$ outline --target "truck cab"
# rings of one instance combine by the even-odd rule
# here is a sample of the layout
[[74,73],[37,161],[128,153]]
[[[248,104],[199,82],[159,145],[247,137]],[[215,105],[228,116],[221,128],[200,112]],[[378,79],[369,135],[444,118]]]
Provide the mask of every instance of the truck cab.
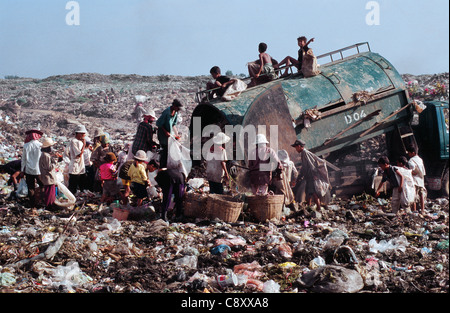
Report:
[[424,101],[425,109],[413,119],[412,126],[419,150],[418,154],[424,161],[427,173],[425,179],[427,189],[445,197],[449,197],[449,105],[448,101]]

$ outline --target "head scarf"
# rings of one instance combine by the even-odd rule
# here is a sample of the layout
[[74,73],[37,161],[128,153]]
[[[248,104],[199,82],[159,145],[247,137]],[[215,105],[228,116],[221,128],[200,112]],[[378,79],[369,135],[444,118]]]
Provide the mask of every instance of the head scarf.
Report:
[[34,132],[30,132],[32,133],[27,134],[25,139],[25,143],[27,143],[33,140],[39,140],[42,136],[41,134]]

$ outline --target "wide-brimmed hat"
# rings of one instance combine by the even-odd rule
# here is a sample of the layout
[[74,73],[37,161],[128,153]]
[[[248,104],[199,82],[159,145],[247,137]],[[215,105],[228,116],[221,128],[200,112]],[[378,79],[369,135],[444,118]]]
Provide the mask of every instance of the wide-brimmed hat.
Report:
[[269,142],[267,140],[266,136],[263,134],[258,134],[256,137],[255,145],[256,144],[268,144]]
[[152,109],[148,109],[150,110],[145,110],[143,114],[144,118],[146,116],[150,116],[156,119],[156,115],[154,110]]
[[218,134],[213,137],[213,140],[214,144],[221,145],[226,143],[230,141],[231,138],[222,132],[219,132]]
[[24,133],[27,135],[31,133],[36,133],[42,136],[43,134],[43,132],[38,129],[32,129],[28,130]]
[[291,146],[293,147],[300,146],[304,147],[306,144],[303,140],[296,140]]
[[85,126],[80,124],[79,126],[78,124],[74,132],[77,133],[85,133],[86,135],[87,131]]
[[141,161],[147,161],[147,154],[142,150],[138,150],[135,155],[134,158],[135,159]]
[[47,137],[43,139],[42,144],[42,148],[47,148],[54,145],[56,143],[51,139],[53,138]]
[[117,160],[117,158],[113,152],[109,152],[105,155],[104,160],[107,162],[116,162]]
[[99,128],[95,128],[94,131],[93,138],[100,137],[98,136],[104,135],[104,134],[103,130]]
[[285,150],[279,150],[278,153],[278,158],[279,158],[281,162],[288,162],[290,160],[288,152]]

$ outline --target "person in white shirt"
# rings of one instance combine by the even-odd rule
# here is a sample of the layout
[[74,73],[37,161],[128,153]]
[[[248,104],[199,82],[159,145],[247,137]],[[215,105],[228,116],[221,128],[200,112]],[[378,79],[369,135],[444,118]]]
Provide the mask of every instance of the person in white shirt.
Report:
[[40,174],[39,162],[41,154],[41,147],[42,145],[39,141],[43,134],[40,130],[33,129],[26,131],[26,135],[25,142],[23,148],[21,167],[21,171],[25,176],[26,181],[28,189],[28,194],[30,202],[31,207],[33,207],[37,204],[39,197],[39,190],[40,189],[36,190],[36,182],[41,189],[43,185],[39,177],[41,173]]
[[84,182],[82,182],[83,188],[88,190],[93,191],[93,182],[95,178],[95,173],[94,169],[93,164],[90,159],[93,149],[93,142],[90,138],[86,136],[85,138],[86,144],[83,154],[85,169]]
[[224,147],[225,144],[230,141],[230,137],[225,134],[221,132],[214,136],[213,139],[214,144],[208,152],[206,156],[206,174],[209,184],[211,194],[224,194],[223,182],[224,180],[229,181],[229,175],[226,167],[227,157],[226,151]]
[[406,148],[407,153],[409,158],[410,158],[408,163],[413,175],[414,183],[416,191],[416,200],[413,205],[413,210],[416,211],[416,202],[418,198],[421,212],[423,215],[425,207],[426,191],[424,179],[426,172],[423,161],[417,154],[417,149],[412,145]]
[[68,153],[70,160],[68,168],[69,172],[69,177],[68,188],[72,194],[76,195],[75,194],[78,189],[83,190],[83,183],[85,180],[84,176],[86,175],[84,157],[84,151],[86,146],[86,142],[85,138],[87,131],[84,125],[78,125],[75,131],[75,137],[70,140],[68,148]]

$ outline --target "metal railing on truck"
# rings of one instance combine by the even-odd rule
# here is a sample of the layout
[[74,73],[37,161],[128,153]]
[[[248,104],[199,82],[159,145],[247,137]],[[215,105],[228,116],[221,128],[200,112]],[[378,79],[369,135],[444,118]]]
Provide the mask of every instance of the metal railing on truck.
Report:
[[[362,53],[360,47],[366,46],[368,50],[362,52],[371,52],[370,46],[368,42],[360,42],[362,43],[357,43],[353,45],[349,46],[333,51],[317,56],[317,60],[329,57],[331,61],[323,64],[322,66],[331,64],[342,61],[346,58],[354,56]],[[204,90],[197,92],[195,98],[197,103],[203,102],[204,97],[206,101],[210,101],[210,92],[220,89],[220,87]],[[293,73],[292,68],[295,65],[290,65],[274,69],[278,73],[286,69],[290,70],[291,76]],[[356,53],[350,54],[344,57],[344,52],[352,49],[356,49]],[[251,79],[251,76],[240,79],[244,81]],[[337,59],[333,59],[333,55],[337,55],[341,58]],[[267,74],[262,74],[259,76],[263,76]]]

